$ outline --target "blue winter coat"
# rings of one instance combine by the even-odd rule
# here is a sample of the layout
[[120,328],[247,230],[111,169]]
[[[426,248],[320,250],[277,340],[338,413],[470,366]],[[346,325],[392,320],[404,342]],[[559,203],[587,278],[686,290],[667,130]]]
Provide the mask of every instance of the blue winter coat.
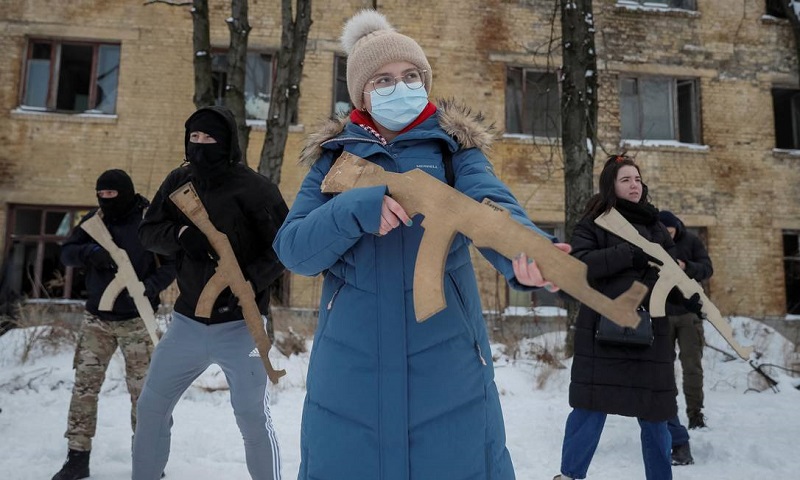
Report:
[[[452,150],[457,189],[478,201],[488,198],[506,207],[518,221],[535,228],[506,186],[495,177],[490,163],[478,147],[489,138],[488,131],[472,131],[468,125],[480,125],[464,110],[445,104],[434,116],[385,145],[361,127],[345,121],[331,123],[325,131],[313,137],[306,152],[313,164],[273,245],[281,260],[290,271],[309,276],[324,273],[319,319],[310,361],[302,423],[300,480],[407,480],[514,479],[513,465],[506,446],[503,419],[494,377],[491,353],[467,240],[458,234],[447,259],[444,286],[447,308],[421,324],[416,322],[412,294],[415,259],[424,231],[417,216],[412,227],[400,226],[384,236],[377,236],[385,187],[358,188],[333,196],[320,193],[320,183],[342,149],[376,163],[390,172],[404,172],[418,168],[444,181],[441,146]],[[517,288],[510,261],[488,249],[481,252]]]

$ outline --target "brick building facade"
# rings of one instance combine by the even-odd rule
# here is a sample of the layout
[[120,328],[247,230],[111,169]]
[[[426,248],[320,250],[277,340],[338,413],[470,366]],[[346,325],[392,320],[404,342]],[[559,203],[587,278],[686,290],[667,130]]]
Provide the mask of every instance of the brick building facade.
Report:
[[[800,93],[794,41],[788,21],[767,15],[769,1],[752,0],[730,8],[729,0],[664,0],[660,3],[684,8],[643,7],[640,0],[594,0],[599,87],[598,168],[606,153],[616,153],[623,145],[637,158],[656,206],[672,210],[705,238],[716,269],[708,292],[723,313],[761,317],[800,313],[800,256],[797,243],[800,236]],[[85,209],[96,205],[93,185],[98,174],[111,167],[129,171],[139,192],[151,198],[167,173],[182,162],[183,121],[193,109],[192,23],[188,8],[119,0],[31,1],[0,0],[0,80],[0,247],[5,283],[31,297],[73,298],[79,296],[79,275],[57,265],[58,242]],[[496,123],[501,134],[490,156],[500,177],[509,184],[535,221],[559,233],[563,228],[563,179],[558,141],[558,20],[555,0],[464,0],[458,3],[337,1],[315,3],[303,78],[298,122],[290,132],[280,188],[290,204],[305,173],[296,163],[301,144],[317,123],[346,101],[336,83],[344,74],[338,36],[344,21],[359,9],[377,6],[398,30],[420,41],[434,70],[432,97],[461,97]],[[250,0],[250,112],[253,118],[247,162],[255,168],[264,137],[263,112],[280,35],[280,1]],[[510,305],[529,305],[532,299],[509,293],[483,260],[476,262],[486,309],[500,310]],[[228,2],[211,0],[212,40],[219,82],[224,84],[224,51],[228,44]],[[290,305],[314,308],[319,294],[319,279],[291,278]],[[551,300],[541,295],[532,301],[545,304]]]

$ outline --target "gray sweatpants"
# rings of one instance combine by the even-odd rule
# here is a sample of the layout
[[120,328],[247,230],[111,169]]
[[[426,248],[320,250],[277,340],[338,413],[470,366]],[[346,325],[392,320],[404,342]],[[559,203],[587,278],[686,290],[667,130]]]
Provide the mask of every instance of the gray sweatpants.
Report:
[[236,420],[244,441],[246,463],[252,480],[277,480],[281,479],[279,450],[269,411],[266,372],[259,356],[249,356],[256,346],[243,320],[214,325],[204,325],[173,311],[171,324],[155,349],[143,389],[137,404],[137,421],[133,449],[133,480],[158,480],[167,463],[171,439],[172,413],[181,396],[194,380],[213,362],[221,367],[229,384],[231,402]]

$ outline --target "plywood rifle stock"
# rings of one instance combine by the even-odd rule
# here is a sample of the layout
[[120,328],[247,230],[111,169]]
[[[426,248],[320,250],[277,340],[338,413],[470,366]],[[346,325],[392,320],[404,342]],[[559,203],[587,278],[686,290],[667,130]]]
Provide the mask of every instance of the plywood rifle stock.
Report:
[[221,292],[228,286],[237,298],[243,312],[244,319],[249,331],[255,342],[262,362],[272,383],[277,384],[280,377],[286,374],[286,370],[274,370],[267,354],[271,348],[271,342],[266,332],[256,300],[254,290],[243,274],[227,236],[216,228],[211,221],[205,208],[195,190],[192,183],[188,182],[170,194],[170,199],[194,224],[206,237],[219,257],[215,272],[204,288],[199,297],[195,313],[199,317],[210,318],[213,305]]
[[665,307],[669,293],[676,287],[688,299],[697,292],[702,302],[702,311],[706,320],[710,322],[737,354],[741,359],[748,360],[754,348],[741,346],[733,337],[732,328],[725,320],[718,309],[705,294],[701,285],[696,281],[687,276],[674,259],[658,244],[649,241],[643,237],[639,233],[617,210],[612,208],[610,211],[596,218],[595,223],[602,228],[611,233],[640,248],[648,255],[660,261],[664,265],[650,264],[658,269],[659,278],[652,290],[650,299],[649,310],[653,317],[661,317],[666,316]]
[[415,267],[413,296],[417,320],[421,322],[445,308],[446,304],[443,289],[443,274],[451,243],[458,231],[470,238],[476,246],[490,248],[510,259],[523,252],[530,258],[535,259],[544,277],[578,300],[622,326],[634,327],[640,322],[636,309],[646,294],[648,287],[636,281],[629,290],[613,300],[593,289],[586,280],[587,268],[585,264],[554,246],[550,240],[511,218],[509,212],[487,199],[481,204],[419,169],[400,174],[388,172],[377,165],[345,151],[334,164],[322,183],[321,188],[323,193],[336,193],[359,187],[386,185],[391,195],[410,215],[423,214],[422,226],[425,231],[419,250]]
[[133,301],[137,310],[145,325],[154,345],[158,344],[157,324],[155,318],[155,314],[149,299],[146,297],[144,284],[139,279],[125,250],[117,246],[103,221],[99,211],[79,226],[103,248],[108,252],[118,267],[114,278],[105,289],[100,299],[98,308],[102,311],[111,311],[116,300],[120,293],[126,288]]

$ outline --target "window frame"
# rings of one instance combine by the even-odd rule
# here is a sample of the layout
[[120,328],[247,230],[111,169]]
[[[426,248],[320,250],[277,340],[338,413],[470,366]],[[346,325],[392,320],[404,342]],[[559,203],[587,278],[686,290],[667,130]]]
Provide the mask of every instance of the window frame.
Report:
[[[650,141],[671,141],[689,145],[703,145],[700,79],[691,77],[678,77],[658,75],[641,75],[621,74],[619,78],[619,101],[620,123],[620,135],[622,140],[627,142]],[[648,138],[643,130],[645,123],[641,87],[641,80],[667,80],[669,84],[669,99],[671,116],[670,121],[671,138]],[[625,135],[624,103],[624,81],[636,81],[636,112],[638,124],[636,136],[630,137]],[[685,141],[681,139],[684,129],[682,119],[680,83],[688,81],[691,88],[691,103],[689,107],[691,111],[692,130],[691,134],[695,141]]]
[[[622,6],[626,6],[628,5],[649,8],[667,9],[691,11],[697,11],[697,0],[617,0],[617,5]],[[673,6],[669,4],[673,2],[689,2],[691,6]]]
[[[564,303],[558,293],[549,292],[542,288],[527,292],[515,290],[506,282],[505,297],[505,302],[506,308],[512,307],[521,308],[552,307],[565,308]],[[560,239],[565,238],[565,227],[563,223],[538,222],[534,222],[535,225],[544,231]],[[516,297],[523,300],[527,293],[528,299],[528,304],[524,305],[512,304],[512,297]]]
[[[60,271],[63,267],[64,286],[62,295],[57,298],[68,299],[78,298],[73,293],[73,283],[75,278],[74,267],[67,267],[60,263],[60,249],[63,242],[67,239],[84,215],[96,207],[86,206],[46,205],[26,204],[9,204],[7,211],[7,221],[3,257],[3,266],[11,261],[12,248],[18,244],[35,244],[36,251],[33,263],[33,281],[29,291],[22,291],[16,292],[28,298],[53,298],[46,294],[46,289],[43,283],[44,272],[45,250],[46,244],[56,244],[59,248],[59,256],[56,260],[55,265]],[[21,210],[31,210],[41,212],[38,233],[16,233],[17,216]],[[64,235],[50,234],[46,231],[48,213],[63,213],[69,215],[68,222],[70,227]]]
[[[505,123],[504,127],[506,135],[522,135],[534,138],[558,139],[562,138],[560,102],[562,92],[560,79],[561,73],[560,69],[551,70],[546,68],[539,68],[516,65],[506,65],[505,72],[504,107],[504,119]],[[550,135],[546,127],[544,134],[537,134],[533,129],[532,119],[528,113],[526,97],[528,83],[527,78],[529,73],[540,75],[550,75],[554,76],[555,84],[557,90],[556,95],[558,102],[553,110],[545,110],[543,121],[547,125],[549,119],[553,118],[553,124],[556,130],[555,135]],[[509,110],[509,81],[512,71],[517,71],[521,72],[520,82],[521,90],[521,101],[520,112],[521,118],[516,119],[519,125],[519,131],[511,131],[509,128],[509,120],[511,112]],[[531,133],[525,133],[527,124],[530,124]],[[551,115],[554,110],[555,118]]]
[[[338,115],[336,107],[338,98],[337,97],[339,82],[343,80],[345,92],[347,92],[346,63],[347,56],[343,54],[335,53],[334,55],[333,66],[331,106],[331,116],[335,119]],[[353,104],[348,92],[347,97],[347,102],[349,106],[348,114],[351,110],[352,112]],[[341,78],[339,70],[340,62],[344,62],[344,71]]]
[[[121,42],[115,41],[67,39],[61,38],[37,37],[28,37],[21,73],[22,79],[19,90],[18,105],[21,110],[38,111],[66,114],[78,114],[87,113],[105,115],[116,115],[119,97],[119,76],[122,47]],[[92,47],[92,58],[89,76],[90,84],[87,107],[92,106],[84,110],[69,110],[57,108],[59,80],[61,67],[61,53],[63,45]],[[99,51],[101,46],[114,46],[118,48],[119,56],[119,62],[113,112],[109,113],[97,110],[97,96],[98,86],[97,77],[99,65]],[[45,107],[26,105],[25,100],[28,92],[30,76],[29,65],[33,58],[35,44],[49,44],[51,48],[50,55],[50,60]]]
[[[778,150],[800,150],[800,89],[793,87],[787,87],[778,85],[774,85],[770,90],[772,103],[774,125],[774,148]],[[787,95],[786,101],[788,101],[788,110],[784,111],[784,104],[779,106],[776,100],[776,95]],[[792,125],[790,125],[788,131],[782,121],[783,116],[787,116]],[[784,143],[788,136],[791,136],[791,146]],[[797,108],[792,107],[793,100],[798,102]],[[779,118],[779,113],[782,118]]]
[[[797,291],[796,289],[800,284],[800,279],[794,282],[790,282],[788,278],[790,271],[800,275],[800,230],[796,229],[782,229],[783,267],[784,272],[783,277],[784,283],[785,307],[787,315],[800,315],[800,294],[792,293]],[[787,252],[786,238],[789,236],[795,237],[795,243],[798,247],[798,252]],[[795,265],[793,269],[789,266],[791,264]],[[794,301],[794,305],[789,304]]]
[[[219,87],[213,91],[215,105],[224,105],[224,87],[227,82],[227,57],[229,52],[227,48],[212,48],[211,52],[212,76],[212,86],[217,79],[216,75],[220,75]],[[269,58],[269,89],[267,93],[270,97],[268,102],[271,102],[271,91],[276,80],[277,74],[277,53],[271,50],[257,49],[248,49],[246,54],[245,77],[245,95],[247,91],[247,61],[251,55],[255,55]],[[214,69],[214,57],[221,55],[226,57],[226,65],[224,70]],[[266,122],[266,118],[247,117],[246,122]],[[243,101],[247,102],[246,96]]]

